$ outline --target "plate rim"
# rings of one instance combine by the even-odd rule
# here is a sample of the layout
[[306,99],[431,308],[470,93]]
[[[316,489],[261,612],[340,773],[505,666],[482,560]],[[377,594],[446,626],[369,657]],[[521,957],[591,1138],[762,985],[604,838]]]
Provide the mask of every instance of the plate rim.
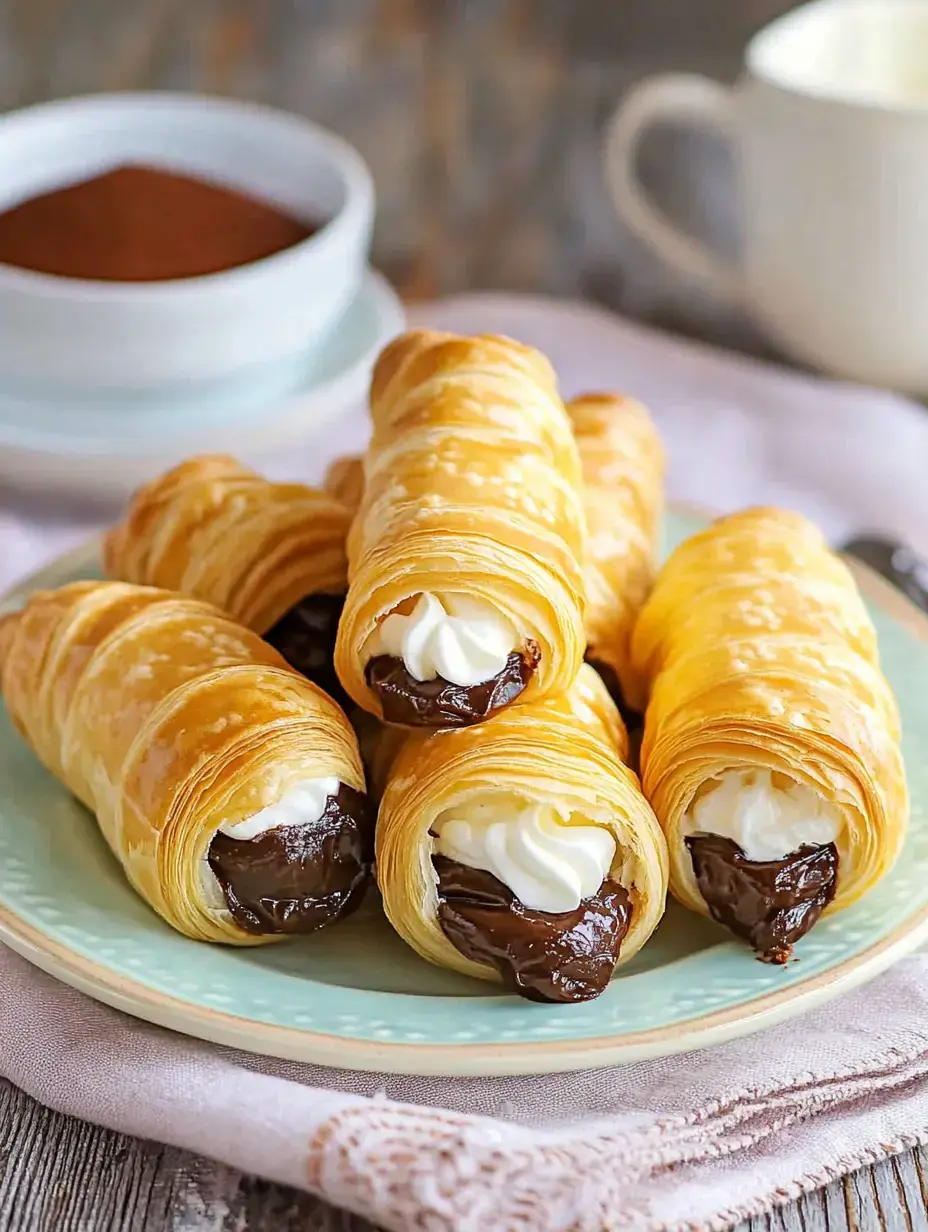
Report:
[[[597,1068],[686,1052],[747,1035],[807,1011],[865,983],[928,940],[928,900],[890,933],[833,967],[802,982],[763,994],[748,1003],[710,1011],[679,1022],[622,1033],[571,1040],[432,1043],[421,1041],[414,1043],[373,1041],[260,1022],[171,996],[81,955],[41,931],[0,900],[0,941],[48,974],[103,1003],[141,1019],[205,1041],[263,1055],[337,1068],[409,1075],[475,1077],[514,1076]],[[928,644],[928,618],[905,596],[863,563],[845,557],[864,595],[921,641]],[[101,536],[97,535],[48,562],[18,582],[0,598],[0,612],[15,607],[24,595],[50,582],[65,569],[76,570],[98,565]],[[682,516],[714,516],[704,509],[676,502],[669,508]]]

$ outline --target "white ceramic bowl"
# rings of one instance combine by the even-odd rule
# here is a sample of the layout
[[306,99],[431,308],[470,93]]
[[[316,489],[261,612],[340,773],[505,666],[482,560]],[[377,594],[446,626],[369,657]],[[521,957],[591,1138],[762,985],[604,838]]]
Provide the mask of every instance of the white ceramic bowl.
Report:
[[197,278],[157,283],[109,283],[61,278],[0,265],[0,390],[21,398],[60,399],[63,408],[88,398],[109,401],[120,414],[136,400],[166,402],[195,390],[217,396],[249,379],[269,402],[298,386],[314,351],[324,343],[359,290],[369,250],[374,204],[372,180],[362,159],[347,143],[301,118],[249,103],[168,93],[127,93],[71,99],[32,107],[0,118],[0,211],[24,199],[129,162],[156,165],[217,181],[264,199],[307,221],[327,220],[317,234],[281,253],[233,270]]
[[221,399],[194,399],[143,408],[136,403],[131,414],[114,414],[112,406],[17,400],[0,394],[0,490],[27,490],[44,498],[64,497],[101,505],[122,504],[136,487],[190,455],[219,450],[233,453],[245,462],[280,478],[319,479],[316,437],[345,416],[348,441],[362,441],[367,414],[357,414],[366,403],[372,369],[381,348],[405,326],[403,303],[384,278],[369,269],[358,293],[329,340],[317,352],[304,380],[291,393],[273,402],[256,404],[257,391],[247,381],[226,389]]

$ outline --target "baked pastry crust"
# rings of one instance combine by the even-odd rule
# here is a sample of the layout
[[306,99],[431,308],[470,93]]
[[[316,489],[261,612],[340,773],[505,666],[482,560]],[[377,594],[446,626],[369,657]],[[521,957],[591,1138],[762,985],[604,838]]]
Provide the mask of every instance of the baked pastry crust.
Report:
[[364,490],[364,464],[362,456],[348,455],[333,460],[328,467],[323,478],[323,490],[354,513],[361,503]]
[[838,854],[837,890],[827,911],[838,911],[858,900],[890,869],[902,846],[909,816],[897,704],[879,666],[876,636],[849,569],[828,547],[817,528],[800,515],[773,508],[755,508],[721,519],[680,546],[663,567],[631,640],[633,666],[651,685],[641,757],[643,787],[667,835],[671,860],[671,890],[686,906],[709,915],[681,832],[685,815],[702,785],[729,770],[768,769],[806,786],[840,810],[845,825],[835,844]]
[[[386,784],[380,807],[376,839],[377,878],[388,918],[404,940],[426,960],[469,976],[497,982],[500,977],[495,968],[466,958],[443,933],[438,918],[437,878],[431,860],[434,849],[431,827],[445,810],[466,805],[490,791],[510,790],[521,797],[582,814],[584,824],[599,823],[614,835],[618,846],[611,876],[629,891],[632,907],[631,923],[622,945],[620,964],[632,958],[652,934],[664,911],[668,872],[666,847],[661,830],[633,772],[621,760],[627,753],[627,735],[616,708],[598,675],[585,664],[570,689],[559,695],[512,707],[479,726],[430,734],[416,733],[399,740],[395,729],[386,731],[387,748],[380,761]],[[390,754],[394,764],[384,768]]]
[[578,669],[584,652],[582,566],[585,532],[578,453],[550,365],[539,352],[506,338],[488,335],[470,338],[416,329],[399,337],[384,350],[375,368],[371,390],[373,437],[364,462],[365,491],[348,537],[349,587],[335,650],[335,668],[347,692],[362,707],[382,718],[381,702],[365,680],[365,647],[382,619],[423,592],[456,592],[487,602],[512,623],[524,641],[536,645],[541,658],[520,699],[527,702],[568,688]]
[[587,658],[611,667],[621,686],[623,699],[632,709],[643,711],[646,699],[644,684],[631,670],[630,642],[635,620],[653,585],[663,499],[664,451],[656,428],[643,404],[619,394],[589,392],[566,403],[582,463],[588,534],[586,564],[586,612]]
[[311,594],[344,594],[348,583],[345,542],[352,513],[327,493],[294,483],[272,483],[226,455],[205,455],[185,461],[136,492],[123,522],[109,532],[104,541],[104,568],[109,578],[177,591],[211,602],[259,634],[266,632],[301,600]]
[[292,786],[313,777],[337,776],[346,786],[364,792],[364,777],[355,737],[342,711],[326,694],[288,668],[276,651],[210,604],[177,594],[116,582],[77,582],[55,591],[34,593],[24,609],[0,620],[0,676],[4,700],[16,726],[48,769],[96,815],[101,831],[135,889],[168,923],[192,939],[252,946],[279,938],[245,932],[227,911],[211,906],[200,868],[220,824],[242,821],[276,801]]

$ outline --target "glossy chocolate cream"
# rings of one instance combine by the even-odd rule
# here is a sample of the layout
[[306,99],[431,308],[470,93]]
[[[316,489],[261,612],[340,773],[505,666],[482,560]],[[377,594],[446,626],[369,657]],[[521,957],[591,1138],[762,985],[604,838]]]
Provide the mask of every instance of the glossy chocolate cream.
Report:
[[328,798],[322,817],[310,824],[278,827],[250,840],[233,839],[218,832],[208,851],[208,862],[219,883],[233,918],[245,931],[256,934],[314,932],[358,907],[369,879],[373,857],[373,814],[366,796],[341,783],[337,794]]
[[583,900],[574,912],[550,913],[525,908],[506,885],[491,874],[435,854],[432,862],[438,876],[439,922],[447,938],[466,957],[497,968],[507,988],[534,1002],[578,1002],[595,998],[604,990],[612,975],[632,917],[628,891],[608,877],[597,892]]
[[307,596],[280,619],[264,636],[264,640],[277,649],[289,665],[315,683],[344,707],[348,701],[334,671],[333,658],[338,624],[345,599],[345,595],[318,594]]
[[819,846],[807,845],[782,860],[751,861],[732,839],[709,834],[686,837],[699,888],[714,919],[753,946],[762,961],[782,965],[791,958],[792,946],[812,928],[834,896],[838,867],[838,855],[834,844]]
[[534,642],[527,642],[524,652],[511,652],[502,671],[488,681],[469,686],[453,684],[439,676],[427,681],[416,680],[408,671],[402,660],[388,655],[375,656],[366,666],[366,678],[369,686],[380,700],[385,722],[409,727],[452,728],[469,726],[483,721],[512,703],[525,690],[540,660],[540,652]]

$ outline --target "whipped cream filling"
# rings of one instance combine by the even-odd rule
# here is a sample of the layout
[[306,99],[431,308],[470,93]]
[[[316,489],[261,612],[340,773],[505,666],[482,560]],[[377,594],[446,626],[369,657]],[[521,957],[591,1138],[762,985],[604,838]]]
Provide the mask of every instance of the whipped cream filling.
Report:
[[451,683],[466,687],[483,683],[495,677],[505,668],[508,657],[521,643],[511,622],[485,601],[464,595],[449,593],[441,595],[422,593],[409,614],[392,613],[383,620],[369,639],[365,648],[365,661],[382,654],[400,659],[411,676],[418,681],[428,681],[440,676]]
[[220,833],[237,840],[251,840],[274,828],[313,823],[322,817],[328,798],[337,794],[340,780],[335,776],[301,781],[289,788],[279,800],[248,818],[236,823],[222,822],[218,828]]
[[526,908],[554,913],[575,910],[583,899],[597,892],[609,873],[616,853],[616,841],[609,831],[593,824],[570,823],[567,816],[550,806],[502,794],[497,797],[469,804],[460,810],[447,812],[433,826],[436,853],[465,865],[491,873],[505,884]]
[[[328,798],[338,793],[340,781],[336,776],[299,781],[287,790],[275,803],[238,822],[221,822],[217,832],[235,840],[244,841],[252,840],[275,828],[310,824],[319,821],[324,812]],[[201,861],[201,878],[208,907],[218,910],[227,909],[226,899],[218,881],[205,855]]]
[[826,845],[835,841],[843,828],[841,812],[809,788],[782,775],[764,769],[728,771],[720,776],[698,795],[683,819],[683,836],[709,833],[733,840],[751,861],[772,861],[784,859],[806,845]]

